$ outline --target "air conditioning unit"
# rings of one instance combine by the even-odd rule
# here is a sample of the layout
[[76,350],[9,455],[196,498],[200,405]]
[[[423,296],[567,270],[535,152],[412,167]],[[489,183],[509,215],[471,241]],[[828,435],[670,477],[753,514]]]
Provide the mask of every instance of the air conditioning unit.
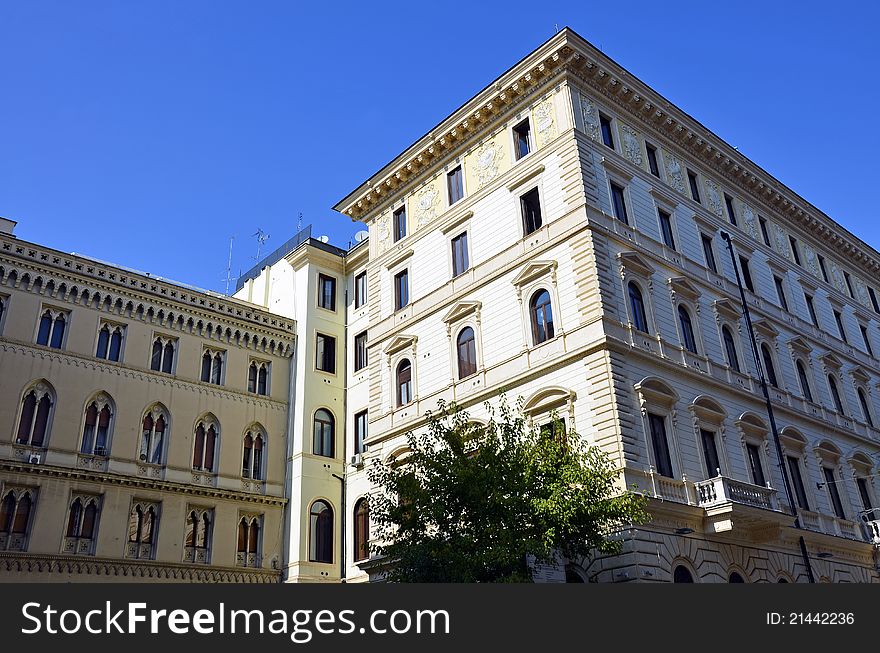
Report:
[[30,453],[28,459],[28,463],[31,464],[40,464],[41,462],[41,454],[37,453]]
[[362,468],[364,466],[363,453],[354,454],[351,458],[351,463],[354,467],[358,468]]

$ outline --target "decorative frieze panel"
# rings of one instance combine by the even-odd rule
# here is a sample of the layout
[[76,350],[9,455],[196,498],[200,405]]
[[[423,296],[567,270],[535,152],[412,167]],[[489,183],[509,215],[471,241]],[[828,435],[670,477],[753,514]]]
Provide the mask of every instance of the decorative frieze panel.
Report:
[[620,130],[624,155],[630,162],[639,167],[643,167],[644,161],[639,135],[635,130],[627,125],[621,123]]
[[772,244],[775,251],[787,259],[791,261],[791,248],[789,243],[787,234],[780,225],[774,223],[772,226],[773,236]]
[[873,307],[868,292],[866,283],[859,277],[853,277],[854,292],[856,296],[856,300],[866,308],[871,310]]
[[77,466],[81,469],[100,471],[107,471],[109,459],[105,456],[88,455],[84,454],[78,454],[77,459]]
[[835,261],[829,261],[830,273],[830,281],[841,294],[848,296],[848,291],[846,281],[842,270]]
[[744,202],[740,201],[740,214],[742,218],[743,227],[753,240],[760,241],[759,227],[757,223],[758,222],[755,214],[752,208]]
[[711,211],[720,217],[723,217],[723,208],[719,188],[716,182],[710,179],[705,179],[706,198]]
[[62,553],[66,554],[87,555],[92,555],[93,540],[89,538],[77,537],[65,537],[63,541]]
[[666,173],[666,178],[669,185],[680,193],[685,194],[685,187],[683,171],[683,167],[677,157],[670,152],[664,149],[663,152],[663,157]]
[[537,147],[541,147],[545,145],[558,135],[558,131],[556,123],[555,108],[552,98],[548,98],[537,105],[534,109],[534,115]]
[[414,197],[412,201],[413,213],[416,219],[417,228],[421,228],[435,219],[440,212],[440,207],[441,195],[435,183],[431,183],[419,191]]
[[[479,147],[475,155],[477,180],[479,189],[493,181],[498,175],[500,171],[500,166],[504,156],[503,146],[495,140],[492,140]],[[433,197],[427,196],[419,200],[418,204],[421,208],[422,203],[436,203],[439,199],[439,194],[435,191]]]
[[214,487],[216,484],[216,474],[204,471],[194,471],[192,473],[191,480],[194,485],[199,485],[209,487]]
[[245,492],[264,494],[265,492],[265,484],[263,480],[247,479],[243,478],[241,481],[241,490]]
[[163,467],[159,465],[155,465],[144,463],[140,463],[137,467],[137,472],[138,476],[154,479],[161,479]]
[[586,133],[595,141],[600,141],[600,121],[598,109],[590,98],[582,94],[579,94],[581,113]]
[[818,278],[822,277],[816,253],[814,249],[806,242],[801,242],[801,250],[803,255],[805,267],[814,277]]

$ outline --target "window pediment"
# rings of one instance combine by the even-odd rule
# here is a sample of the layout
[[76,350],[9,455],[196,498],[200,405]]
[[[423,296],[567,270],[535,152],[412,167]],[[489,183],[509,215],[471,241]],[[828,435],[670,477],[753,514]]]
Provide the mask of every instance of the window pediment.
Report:
[[441,320],[448,325],[453,324],[473,314],[479,315],[481,308],[481,302],[477,301],[463,301],[455,304],[446,314]]
[[383,352],[388,355],[391,355],[409,348],[414,348],[417,341],[418,337],[413,335],[399,335],[392,338],[390,342],[384,347]]
[[634,252],[620,252],[617,256],[619,262],[622,267],[635,273],[641,276],[648,277],[652,275],[655,270],[654,266],[644,257]]
[[575,392],[565,388],[556,386],[542,389],[533,394],[523,405],[523,412],[527,415],[533,415],[551,411],[565,405],[573,403],[576,398]]
[[743,433],[761,438],[765,437],[769,429],[765,421],[758,416],[752,413],[743,413],[737,421],[736,425]]
[[633,176],[631,172],[614,160],[607,157],[603,157],[601,163],[605,169],[613,175],[627,182],[631,181]]
[[695,399],[689,408],[694,413],[697,418],[709,423],[719,425],[725,420],[727,413],[721,404],[709,396],[701,395]]
[[717,314],[725,318],[736,321],[741,317],[741,305],[727,298],[714,301],[713,306]]
[[394,257],[385,264],[386,269],[391,269],[396,267],[412,256],[414,252],[412,249],[409,249],[396,254]]
[[860,366],[853,369],[851,373],[853,377],[856,381],[864,384],[868,384],[871,378],[869,374]]
[[648,377],[634,385],[634,389],[642,396],[643,400],[647,402],[670,407],[678,401],[679,396],[674,389],[663,381],[655,377]]
[[790,340],[788,344],[792,350],[805,354],[809,354],[812,350],[812,346],[802,337],[798,336]]
[[842,362],[834,353],[829,351],[824,354],[820,356],[820,360],[826,368],[839,370],[842,366]]
[[765,319],[761,319],[753,322],[753,327],[756,332],[768,339],[773,340],[779,335],[779,333],[772,323]]
[[556,261],[534,261],[527,264],[514,278],[512,282],[514,286],[521,287],[538,278],[548,275],[554,274],[558,264]]
[[668,284],[673,291],[681,296],[691,300],[695,300],[699,298],[701,294],[700,289],[684,277],[673,277],[668,280]]

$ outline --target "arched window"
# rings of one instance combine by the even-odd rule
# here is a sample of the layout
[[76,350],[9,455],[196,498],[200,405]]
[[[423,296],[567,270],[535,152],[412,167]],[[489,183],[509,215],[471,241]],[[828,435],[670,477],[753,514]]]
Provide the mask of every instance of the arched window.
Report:
[[868,400],[864,389],[860,387],[857,389],[857,393],[863,414],[865,421],[869,426],[873,427],[874,425],[873,419]]
[[74,498],[70,505],[64,550],[70,553],[92,554],[96,534],[98,515],[98,497],[83,495]]
[[37,344],[47,346],[58,349],[62,347],[66,324],[66,319],[64,314],[60,312],[47,309],[42,315],[39,327],[37,339]]
[[27,537],[33,502],[30,490],[17,490],[11,489],[0,501],[0,550],[17,551],[27,551]]
[[238,538],[236,563],[238,566],[257,567],[261,566],[260,553],[260,517],[256,516],[242,516],[238,525]]
[[737,352],[734,339],[730,330],[726,325],[722,329],[722,337],[729,366],[737,372],[740,372],[740,369]]
[[140,461],[152,464],[162,464],[168,420],[165,411],[157,405],[145,414],[142,424],[142,437],[139,457]]
[[458,369],[459,379],[463,379],[476,373],[477,369],[476,358],[476,350],[474,330],[470,327],[465,327],[459,334],[457,338],[457,349]]
[[157,524],[157,512],[155,506],[138,502],[133,506],[130,512],[128,542],[126,549],[126,556],[130,558],[136,558],[151,559]]
[[554,338],[555,334],[551,300],[549,292],[543,289],[536,292],[532,297],[530,303],[530,309],[532,332],[534,344],[537,345]]
[[679,565],[675,567],[673,574],[673,583],[694,583],[693,577],[690,571],[684,565]]
[[309,560],[313,562],[333,563],[333,539],[334,533],[333,512],[330,506],[322,500],[313,502],[310,512],[310,527]]
[[195,470],[200,470],[208,472],[214,472],[214,464],[216,452],[216,444],[218,432],[217,425],[209,417],[198,422],[195,429],[194,438],[193,457],[192,468]]
[[367,498],[362,498],[355,504],[354,517],[354,558],[355,562],[369,558],[369,507]]
[[796,368],[800,385],[804,399],[810,402],[813,402],[813,397],[811,388],[803,362],[800,360],[796,360]]
[[331,413],[325,409],[320,409],[315,413],[314,420],[314,428],[313,451],[315,455],[330,457],[334,457],[335,443],[335,420]]
[[397,403],[398,407],[409,404],[413,400],[412,385],[412,367],[409,360],[405,359],[399,363],[396,373]]
[[104,324],[99,332],[96,357],[117,362],[120,360],[122,341],[122,327],[109,324]]
[[153,343],[151,357],[151,369],[154,371],[160,371],[166,373],[172,373],[174,364],[175,346],[176,340],[162,337],[156,337]]
[[842,415],[846,414],[836,381],[833,375],[828,375],[828,383],[834,406],[837,412]]
[[565,583],[585,583],[583,576],[577,571],[568,565],[565,570]]
[[242,470],[242,476],[245,478],[251,478],[255,480],[260,480],[264,477],[262,469],[263,461],[264,437],[257,429],[250,429],[245,435],[243,443]]
[[188,562],[203,563],[208,563],[210,558],[211,531],[213,523],[211,510],[191,509],[187,519],[184,546],[184,560]]
[[39,382],[26,393],[22,400],[22,406],[16,440],[18,444],[41,448],[46,446],[49,424],[54,402],[54,394],[49,386],[43,382]]
[[729,575],[728,582],[733,584],[742,583],[746,583],[742,575],[735,571],[732,571]]
[[695,334],[690,314],[686,307],[679,305],[678,310],[679,322],[681,330],[683,347],[694,354],[698,353],[697,348]]
[[778,381],[771,353],[767,345],[762,343],[761,348],[761,353],[764,369],[767,377],[767,381],[774,387],[778,388]]
[[101,394],[88,404],[86,408],[80,452],[89,455],[104,456],[108,455],[110,428],[113,412],[111,401],[106,395]]
[[631,314],[632,323],[634,327],[640,331],[648,333],[647,317],[642,293],[640,288],[633,282],[628,283],[628,292]]

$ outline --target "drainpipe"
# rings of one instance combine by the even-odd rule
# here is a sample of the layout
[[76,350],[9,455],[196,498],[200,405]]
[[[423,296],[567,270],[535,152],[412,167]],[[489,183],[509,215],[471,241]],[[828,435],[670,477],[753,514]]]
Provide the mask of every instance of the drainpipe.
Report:
[[346,445],[347,441],[347,401],[348,379],[348,328],[347,317],[348,297],[349,293],[347,286],[343,294],[344,300],[344,311],[339,311],[343,316],[343,378],[343,407],[342,411],[343,423],[342,433],[343,437],[342,444],[342,457],[343,475],[331,474],[341,482],[341,502],[340,519],[341,543],[340,582],[345,584],[347,577],[347,561],[346,557],[347,529],[346,481],[347,459]]
[[284,495],[288,502],[284,514],[283,526],[282,551],[283,580],[287,580],[289,572],[289,550],[291,538],[293,484],[292,473],[292,463],[294,444],[294,429],[296,406],[295,398],[297,375],[297,361],[298,334],[294,334],[293,345],[293,352],[291,358],[289,378],[287,422],[286,430],[287,434],[287,447],[285,463]]
[[[747,325],[755,361],[765,402],[778,460],[778,466],[782,474],[786,496],[794,519],[794,525],[796,529],[802,530],[797,506],[793,498],[789,479],[771,400],[768,389],[746,298],[742,283],[731,236],[726,231],[721,231],[721,237],[727,243],[743,307],[743,314]],[[810,583],[815,583],[814,577],[804,537],[799,535],[799,544],[801,553]]]

